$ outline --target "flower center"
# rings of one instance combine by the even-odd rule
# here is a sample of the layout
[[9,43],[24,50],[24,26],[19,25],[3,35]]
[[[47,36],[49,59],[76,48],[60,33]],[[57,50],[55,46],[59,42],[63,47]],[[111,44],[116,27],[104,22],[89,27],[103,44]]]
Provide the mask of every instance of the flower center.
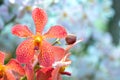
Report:
[[37,34],[33,36],[35,48],[33,49],[38,50],[41,43],[43,39],[43,36],[39,35],[41,34]]
[[41,43],[42,39],[42,37],[40,36],[35,36],[34,40],[36,44],[37,43]]
[[5,66],[0,64],[0,78],[2,78],[4,76]]

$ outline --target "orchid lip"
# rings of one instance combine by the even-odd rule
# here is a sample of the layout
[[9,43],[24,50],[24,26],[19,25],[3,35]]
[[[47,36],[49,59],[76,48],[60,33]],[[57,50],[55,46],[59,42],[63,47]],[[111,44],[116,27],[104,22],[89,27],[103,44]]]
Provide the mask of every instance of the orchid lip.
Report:
[[34,49],[35,50],[39,50],[39,46],[35,46]]
[[34,46],[34,50],[39,50],[39,46],[41,43],[43,39],[43,37],[38,34],[37,35],[33,35],[32,37],[34,42],[35,48]]

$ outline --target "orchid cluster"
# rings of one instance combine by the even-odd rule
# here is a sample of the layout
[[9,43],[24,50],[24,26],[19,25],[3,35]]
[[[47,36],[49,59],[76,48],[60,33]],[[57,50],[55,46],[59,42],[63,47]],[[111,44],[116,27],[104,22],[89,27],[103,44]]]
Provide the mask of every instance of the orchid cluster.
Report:
[[[107,26],[108,23],[110,18],[114,15],[114,11],[112,7],[113,0],[71,0],[73,1],[65,0],[3,0],[4,3],[0,5],[0,12],[1,10],[0,17],[0,50],[4,51],[9,54],[6,55],[14,56],[15,55],[11,53],[14,53],[15,49],[20,42],[26,38],[24,38],[20,39],[15,36],[12,35],[10,31],[14,24],[24,24],[28,26],[30,30],[31,28],[30,34],[35,31],[33,25],[34,27],[34,24],[31,17],[31,10],[36,7],[40,7],[44,9],[47,13],[49,17],[47,25],[44,28],[43,32],[46,32],[48,28],[50,28],[51,25],[56,24],[60,24],[64,26],[70,33],[77,35],[77,38],[84,38],[83,43],[77,46],[72,50],[74,54],[69,57],[72,61],[72,66],[71,64],[69,68],[66,68],[71,72],[73,72],[72,77],[66,79],[75,80],[80,80],[78,79],[85,80],[87,79],[92,80],[120,80],[119,73],[120,75],[120,66],[119,62],[120,56],[119,57],[120,49],[120,45],[116,47],[112,42],[112,37],[108,31],[109,26]],[[38,50],[38,48],[40,47],[35,47],[35,53],[37,53],[42,49]],[[26,36],[28,40],[31,36]],[[61,45],[65,47],[67,46],[62,45],[63,43],[59,45]],[[40,63],[39,59],[35,61],[37,61]],[[50,40],[48,39],[48,37],[44,39]],[[63,75],[63,79],[66,78]],[[59,43],[57,42],[58,38],[55,43]],[[36,42],[35,45],[37,45]],[[37,66],[38,65],[34,66],[37,67]],[[31,37],[34,38],[36,37]],[[61,39],[62,40],[65,38]],[[59,63],[54,63],[57,64]]]
[[[56,24],[60,24],[66,27],[66,28],[69,32],[74,34],[78,36],[76,37],[83,38],[86,45],[89,41],[89,39],[95,30],[96,32],[96,28],[99,29],[103,30],[107,28],[106,25],[111,17],[113,16],[114,12],[112,8],[112,0],[77,0],[71,1],[65,0],[67,1],[61,0],[23,0],[3,0],[4,3],[0,5],[0,11],[5,13],[0,13],[0,23],[1,30],[0,28],[1,35],[0,42],[2,46],[2,47],[0,46],[1,49],[4,50],[4,48],[8,48],[5,50],[10,53],[12,53],[14,50],[14,46],[15,48],[17,43],[18,44],[21,40],[16,38],[10,34],[11,33],[7,31],[10,29],[11,29],[11,25],[18,23],[26,24],[27,25],[33,30],[33,27],[30,27],[34,25],[30,15],[31,10],[36,7],[40,7],[47,11],[47,12],[49,16],[48,23],[45,28],[44,30],[48,29],[51,25]],[[6,41],[10,41],[10,43],[5,43]],[[6,20],[8,20],[7,23],[6,25]],[[11,46],[9,48],[9,45],[13,45]],[[8,34],[10,36],[7,36]],[[13,18],[8,18],[11,17]],[[72,13],[71,11],[72,9]],[[102,24],[104,25],[101,25]],[[6,38],[7,37],[7,40]],[[12,43],[14,44],[11,44]]]
[[[65,71],[65,68],[71,64],[71,60],[69,58],[70,54],[69,49],[79,42],[81,41],[76,41],[76,37],[72,35],[71,36],[67,34],[67,32],[63,26],[59,25],[52,26],[46,33],[42,33],[45,26],[47,22],[47,16],[46,12],[42,9],[38,8],[35,8],[32,12],[32,18],[33,18],[36,29],[36,33],[35,34],[31,32],[29,28],[25,25],[19,24],[17,24],[12,28],[11,33],[15,35],[22,38],[27,38],[17,47],[16,52],[16,59],[12,59],[6,64],[4,64],[5,53],[1,51],[0,54],[0,80],[62,80],[61,74],[62,75],[66,75],[70,76],[72,74],[70,73]],[[65,39],[67,43],[67,47],[65,48],[55,45],[60,42],[59,39]],[[54,38],[57,40],[53,43],[51,43],[46,39],[51,39]]]

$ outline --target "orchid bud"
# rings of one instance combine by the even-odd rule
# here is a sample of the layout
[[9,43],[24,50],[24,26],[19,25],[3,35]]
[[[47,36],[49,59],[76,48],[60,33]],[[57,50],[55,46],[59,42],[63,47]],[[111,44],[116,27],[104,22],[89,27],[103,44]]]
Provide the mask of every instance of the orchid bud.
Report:
[[76,36],[72,34],[68,35],[67,35],[66,39],[65,37],[66,42],[68,45],[72,44],[76,42]]

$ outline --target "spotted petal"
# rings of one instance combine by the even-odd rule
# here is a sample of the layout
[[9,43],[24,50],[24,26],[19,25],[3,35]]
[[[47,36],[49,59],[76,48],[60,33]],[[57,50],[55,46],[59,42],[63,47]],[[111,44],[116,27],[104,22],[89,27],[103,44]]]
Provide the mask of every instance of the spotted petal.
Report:
[[28,37],[32,35],[32,33],[28,28],[27,26],[19,24],[18,24],[14,26],[13,26],[12,30],[12,34],[13,34],[20,37]]
[[4,53],[0,51],[0,64],[4,64],[5,53]]
[[29,38],[31,39],[28,39],[24,41],[18,46],[16,50],[17,60],[22,63],[28,63],[33,59],[34,55],[34,44],[33,39]]
[[47,67],[51,66],[54,61],[54,57],[51,44],[47,43],[49,42],[43,41],[41,47],[41,52],[38,57],[38,58],[40,65],[45,66],[43,67]]
[[47,15],[44,10],[43,10],[39,8],[35,8],[32,13],[32,15],[36,28],[36,32],[40,33],[41,34],[45,25],[47,21]]
[[14,70],[12,71],[19,73],[17,74],[24,75],[25,73],[25,72],[21,65],[19,64],[17,60],[13,59],[12,59],[5,65],[9,67],[9,69]]
[[57,46],[53,46],[52,49],[52,50],[54,54],[55,61],[60,61],[65,55],[65,50],[62,48]]
[[47,33],[45,33],[45,36],[48,38],[62,38],[66,37],[67,33],[64,27],[60,26],[61,25],[58,25],[51,27]]

